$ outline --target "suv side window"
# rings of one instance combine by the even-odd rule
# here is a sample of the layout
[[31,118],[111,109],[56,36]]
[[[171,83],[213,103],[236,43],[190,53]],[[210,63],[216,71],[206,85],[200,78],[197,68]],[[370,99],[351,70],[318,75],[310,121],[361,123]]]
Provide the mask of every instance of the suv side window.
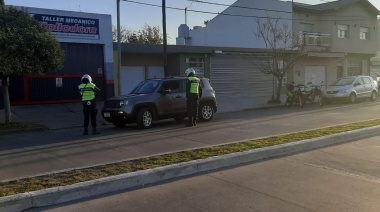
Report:
[[178,80],[169,80],[171,81],[167,81],[163,82],[162,86],[163,90],[171,89],[171,93],[176,93],[181,91],[180,85],[180,81]]

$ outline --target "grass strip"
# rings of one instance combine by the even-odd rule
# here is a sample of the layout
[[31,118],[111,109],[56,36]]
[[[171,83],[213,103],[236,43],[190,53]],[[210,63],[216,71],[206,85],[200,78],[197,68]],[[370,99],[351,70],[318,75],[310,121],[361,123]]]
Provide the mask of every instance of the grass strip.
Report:
[[8,123],[0,123],[0,132],[5,131],[19,130],[28,129],[38,129],[47,130],[50,128],[45,125],[37,124],[38,123],[24,122],[10,122]]
[[163,166],[200,159],[223,155],[266,147],[293,142],[324,136],[380,125],[380,119],[354,123],[295,133],[286,135],[276,136],[260,139],[236,143],[217,146],[201,148],[193,150],[187,150],[174,153],[166,154],[144,158],[109,164],[57,173],[40,176],[0,182],[0,197],[50,188],[60,186],[65,186],[73,184],[102,178],[116,175],[150,169]]

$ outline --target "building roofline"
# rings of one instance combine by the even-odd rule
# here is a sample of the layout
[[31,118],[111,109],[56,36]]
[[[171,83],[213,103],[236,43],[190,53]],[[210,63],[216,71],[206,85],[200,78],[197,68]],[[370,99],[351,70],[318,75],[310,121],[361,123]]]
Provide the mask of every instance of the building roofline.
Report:
[[337,1],[333,1],[320,4],[313,5],[301,3],[294,2],[293,7],[294,10],[305,11],[313,12],[318,13],[322,13],[339,10],[340,9],[344,7],[346,7],[356,3],[361,3],[366,8],[367,8],[375,14],[380,16],[380,11],[373,5],[367,0],[339,0]]
[[[251,53],[261,53],[268,52],[268,49],[256,48],[245,48],[225,47],[221,47],[199,46],[195,46],[173,45],[167,45],[167,54],[190,53],[196,53],[211,54],[219,51],[224,52],[228,52]],[[163,49],[163,44],[141,44],[121,43],[121,53],[146,54],[162,54],[164,50]],[[114,41],[113,46],[114,51],[117,51],[118,47],[118,43]]]

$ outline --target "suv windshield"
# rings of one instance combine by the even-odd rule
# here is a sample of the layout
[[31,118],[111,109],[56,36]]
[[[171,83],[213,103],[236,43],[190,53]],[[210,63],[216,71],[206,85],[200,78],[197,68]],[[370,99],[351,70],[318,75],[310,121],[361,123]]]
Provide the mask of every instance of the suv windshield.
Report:
[[352,84],[355,79],[356,78],[343,78],[339,79],[332,84],[334,86],[343,86]]
[[160,81],[154,80],[144,80],[146,81],[142,81],[136,88],[132,90],[130,94],[143,94],[152,93],[156,88],[159,82]]

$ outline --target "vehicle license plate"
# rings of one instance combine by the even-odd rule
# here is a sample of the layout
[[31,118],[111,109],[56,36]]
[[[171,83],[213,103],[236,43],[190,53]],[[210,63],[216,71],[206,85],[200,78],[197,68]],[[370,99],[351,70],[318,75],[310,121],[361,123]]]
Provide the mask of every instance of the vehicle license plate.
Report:
[[103,116],[106,117],[110,117],[110,113],[108,112],[104,112]]

